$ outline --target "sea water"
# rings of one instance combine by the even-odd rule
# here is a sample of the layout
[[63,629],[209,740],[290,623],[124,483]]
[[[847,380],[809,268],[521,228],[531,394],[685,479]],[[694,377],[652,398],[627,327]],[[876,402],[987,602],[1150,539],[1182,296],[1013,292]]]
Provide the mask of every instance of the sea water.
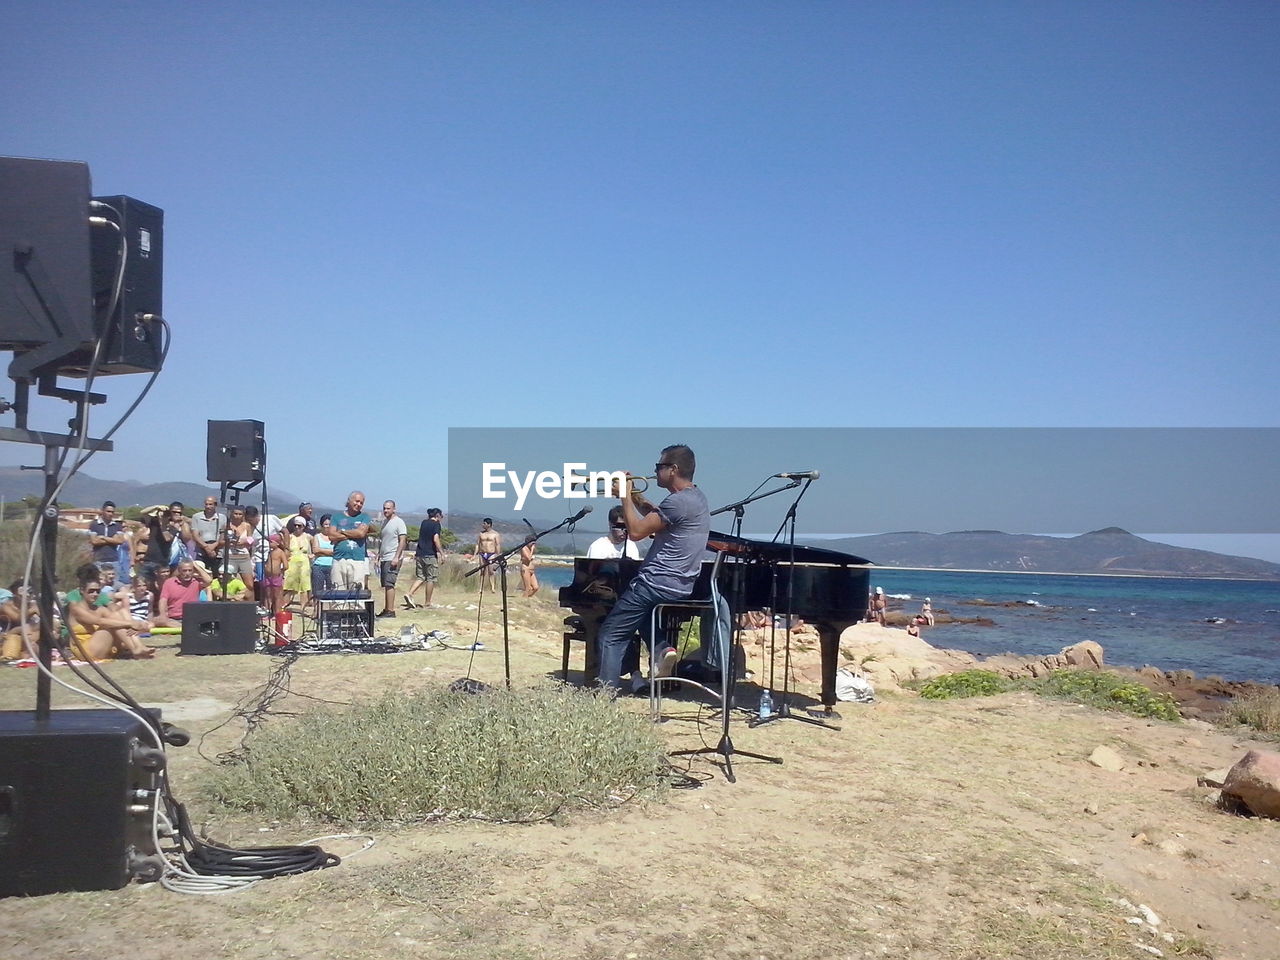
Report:
[[[871,585],[882,587],[891,598],[891,608],[915,614],[926,596],[931,598],[934,611],[965,618],[986,618],[991,624],[941,624],[924,630],[925,639],[936,646],[959,649],[983,656],[1002,653],[1042,656],[1087,639],[1102,644],[1108,664],[1138,667],[1149,663],[1166,670],[1189,669],[1199,675],[1280,684],[1280,583],[1261,581],[961,572],[872,568]],[[571,567],[541,567],[538,572],[545,589],[555,589],[571,581]]]

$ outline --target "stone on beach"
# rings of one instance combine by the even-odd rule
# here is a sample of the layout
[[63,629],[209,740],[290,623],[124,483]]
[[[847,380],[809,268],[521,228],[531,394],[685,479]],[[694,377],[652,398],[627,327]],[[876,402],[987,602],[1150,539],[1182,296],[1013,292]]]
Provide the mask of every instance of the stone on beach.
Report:
[[1102,769],[1113,772],[1122,771],[1125,767],[1125,761],[1115,750],[1103,745],[1099,745],[1092,752],[1088,758],[1089,763]]
[[1228,772],[1222,786],[1223,797],[1237,798],[1254,815],[1280,819],[1280,753],[1261,750],[1249,750]]

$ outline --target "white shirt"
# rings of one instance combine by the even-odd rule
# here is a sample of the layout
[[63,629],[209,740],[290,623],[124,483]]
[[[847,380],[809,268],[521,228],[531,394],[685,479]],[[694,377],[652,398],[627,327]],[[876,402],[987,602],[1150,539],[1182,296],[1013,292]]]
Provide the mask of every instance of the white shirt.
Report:
[[[588,547],[587,559],[617,559],[622,557],[624,547],[613,542],[607,534],[597,539]],[[629,558],[639,560],[640,556],[636,542],[628,538],[623,541],[625,548],[625,555]]]

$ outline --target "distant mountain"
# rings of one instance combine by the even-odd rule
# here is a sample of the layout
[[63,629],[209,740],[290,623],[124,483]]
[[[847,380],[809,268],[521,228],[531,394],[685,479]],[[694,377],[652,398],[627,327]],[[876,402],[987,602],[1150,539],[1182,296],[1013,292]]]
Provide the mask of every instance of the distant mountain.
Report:
[[878,565],[893,567],[922,567],[942,569],[1196,577],[1280,580],[1280,564],[1163,544],[1134,535],[1116,526],[1068,538],[1013,534],[996,531],[963,531],[940,534],[906,532],[818,541],[813,544],[864,556]]
[[[180,501],[190,508],[201,507],[205,496],[218,494],[218,485],[181,482],[148,483],[105,480],[80,472],[70,479],[59,498],[60,502],[78,507],[97,507],[107,500],[115,502],[119,507],[144,506]],[[44,479],[42,471],[21,470],[16,467],[0,467],[0,495],[10,502],[29,496],[44,496]],[[268,487],[269,509],[274,513],[282,513],[295,508],[301,499],[295,494]],[[242,495],[241,502],[246,505],[261,504],[261,488],[255,488]]]

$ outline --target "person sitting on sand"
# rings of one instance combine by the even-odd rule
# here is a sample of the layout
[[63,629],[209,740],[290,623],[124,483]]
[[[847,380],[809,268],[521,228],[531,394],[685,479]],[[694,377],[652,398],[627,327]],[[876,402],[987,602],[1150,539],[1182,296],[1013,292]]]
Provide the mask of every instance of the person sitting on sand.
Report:
[[201,591],[207,587],[212,578],[202,566],[197,566],[193,561],[187,560],[179,563],[174,571],[174,575],[166,580],[160,590],[157,615],[152,618],[152,623],[156,626],[171,627],[181,627],[184,606],[189,603],[199,602]]
[[908,636],[919,638],[921,634],[918,618],[913,618],[909,623],[907,629]]
[[[230,576],[227,581],[226,592],[226,600],[234,602],[254,601],[253,593],[244,582],[240,574],[236,573]],[[208,589],[211,600],[222,600],[222,583],[220,579],[215,579],[210,584]]]
[[[39,629],[39,618],[34,597],[21,579],[11,584],[8,589],[0,589],[0,660],[16,660],[28,655],[27,642],[33,651],[38,641]],[[27,602],[27,623],[22,623],[22,602],[25,595]]]
[[117,658],[150,659],[154,656],[156,650],[145,645],[138,637],[138,632],[150,632],[151,624],[146,621],[138,621],[100,605],[101,585],[95,577],[81,582],[79,589],[68,593],[69,626],[71,631],[70,653],[74,656],[93,661],[99,661]]
[[935,625],[935,619],[930,597],[926,597],[921,609],[920,614],[926,624],[931,627]]

